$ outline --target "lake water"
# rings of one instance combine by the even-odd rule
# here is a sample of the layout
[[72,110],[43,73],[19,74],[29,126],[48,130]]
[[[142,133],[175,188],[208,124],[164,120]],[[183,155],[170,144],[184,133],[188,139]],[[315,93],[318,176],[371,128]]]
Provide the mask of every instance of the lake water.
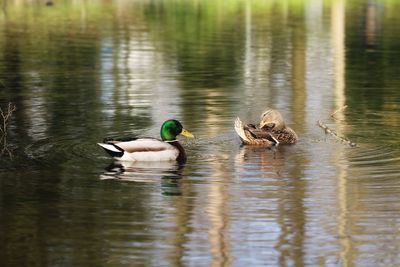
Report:
[[[4,111],[10,101],[18,109],[12,114],[7,136],[1,139],[0,175],[0,266],[400,266],[400,30],[399,3],[395,1],[321,1],[210,1],[56,1],[46,6],[43,1],[3,1],[0,16],[0,106]],[[105,137],[137,135],[158,137],[160,125],[168,118],[177,118],[197,139],[181,139],[189,158],[184,166],[168,163],[116,163],[95,144]],[[278,109],[301,139],[297,145],[271,150],[260,147],[242,146],[232,127],[236,116],[247,122],[256,122],[267,107]],[[342,137],[357,144],[353,147],[324,132],[318,125],[319,120]]]

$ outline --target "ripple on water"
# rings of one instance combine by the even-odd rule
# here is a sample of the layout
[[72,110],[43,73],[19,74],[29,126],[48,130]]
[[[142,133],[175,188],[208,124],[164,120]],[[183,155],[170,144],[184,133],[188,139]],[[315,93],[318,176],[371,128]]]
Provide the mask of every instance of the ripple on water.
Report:
[[386,145],[364,145],[359,148],[348,150],[346,157],[342,159],[342,163],[348,165],[348,169],[356,174],[356,177],[375,178],[391,178],[398,177],[400,172],[400,155],[399,151],[392,146]]
[[181,195],[181,183],[182,173],[184,166],[171,161],[159,162],[121,162],[115,161],[105,168],[105,170],[99,177],[100,180],[110,180],[118,182],[129,182],[144,185],[146,184],[152,186],[161,184],[161,190],[163,195]]
[[24,150],[25,155],[29,158],[45,166],[56,166],[64,162],[71,160],[80,160],[85,159],[85,161],[94,161],[98,159],[99,153],[95,143],[87,142],[78,139],[74,139],[65,137],[56,138],[52,137],[48,138],[42,139],[28,145]]
[[100,171],[98,178],[101,180],[110,180],[120,182],[132,182],[144,184],[161,184],[162,193],[170,195],[180,195],[180,180],[183,167],[174,162],[117,162],[105,155],[101,148],[97,146],[95,142],[77,140],[69,138],[49,138],[38,141],[27,146],[24,152],[28,158],[34,161],[42,168],[54,168],[62,164],[67,163],[67,168],[74,170],[79,167],[78,173],[82,173],[86,167],[94,165],[104,164],[104,167],[95,167],[96,172]]
[[181,178],[181,173],[183,169],[183,166],[171,161],[153,162],[129,162],[115,161],[106,167],[106,171],[99,178],[103,180],[110,179],[114,179],[123,181],[142,182],[159,182],[159,178],[170,179],[177,179]]

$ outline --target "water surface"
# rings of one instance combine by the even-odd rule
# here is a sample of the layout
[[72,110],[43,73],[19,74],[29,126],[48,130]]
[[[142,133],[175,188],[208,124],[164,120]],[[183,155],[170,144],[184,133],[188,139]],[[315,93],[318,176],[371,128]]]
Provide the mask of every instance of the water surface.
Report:
[[[400,201],[400,151],[400,78],[399,5],[393,1],[250,1],[227,1],[94,1],[56,1],[50,6],[29,2],[7,1],[0,16],[0,105],[4,109],[10,101],[16,105],[6,138],[1,140],[0,175],[0,266],[367,266],[400,266]],[[176,118],[197,137],[193,140],[181,139],[189,156],[184,167],[171,163],[115,163],[95,144],[107,136],[158,136],[161,123],[168,118]],[[277,108],[300,137],[298,145],[273,149],[242,146],[232,127],[236,116],[253,123],[267,107]],[[318,126],[318,119],[342,137],[357,144],[353,147],[339,141]]]

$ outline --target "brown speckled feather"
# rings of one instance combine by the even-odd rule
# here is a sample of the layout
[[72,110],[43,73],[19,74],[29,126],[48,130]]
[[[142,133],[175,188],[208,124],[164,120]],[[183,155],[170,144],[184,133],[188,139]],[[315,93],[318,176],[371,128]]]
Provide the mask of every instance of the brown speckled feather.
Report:
[[286,127],[280,130],[266,130],[258,128],[252,127],[251,123],[249,128],[249,125],[244,126],[245,131],[249,131],[254,138],[259,139],[271,139],[270,137],[271,135],[276,138],[279,142],[281,144],[292,144],[296,143],[298,138],[296,133],[289,127]]
[[235,122],[235,129],[241,140],[243,144],[248,145],[257,145],[270,147],[278,145],[277,141],[271,134],[264,131],[260,129],[258,129],[253,125],[248,125],[244,126],[239,118],[237,118]]
[[244,125],[239,118],[236,119],[235,124],[235,129],[237,133],[241,139],[243,144],[252,145],[258,145],[275,146],[279,144],[295,144],[299,138],[292,128],[286,126],[281,115],[278,111],[269,109],[262,114],[260,123],[256,125],[254,124],[250,124]]

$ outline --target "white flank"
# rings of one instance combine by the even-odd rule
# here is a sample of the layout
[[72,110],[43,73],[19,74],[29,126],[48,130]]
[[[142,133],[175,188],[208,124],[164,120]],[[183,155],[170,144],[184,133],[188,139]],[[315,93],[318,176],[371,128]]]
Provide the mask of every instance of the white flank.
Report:
[[237,117],[235,121],[235,123],[234,127],[236,132],[242,140],[249,142],[247,141],[249,141],[245,134],[243,127],[242,121],[241,121],[239,117]]
[[140,138],[142,139],[137,139],[132,141],[122,142],[118,142],[116,145],[126,151],[143,150],[149,150],[147,151],[156,150],[164,150],[173,149],[174,147],[167,143],[156,139],[144,138]]
[[178,156],[179,152],[176,150],[164,150],[166,151],[150,152],[142,152],[124,153],[124,155],[120,158],[118,158],[119,160],[124,161],[175,161]]
[[[152,139],[142,138],[143,139],[132,140],[134,141],[120,142],[116,143],[116,145],[125,151],[125,152],[121,158],[115,158],[122,161],[171,161],[176,160],[179,154],[179,150],[170,144],[156,139]],[[105,148],[116,152],[120,152],[113,145],[105,144],[98,144]],[[110,149],[111,146],[114,149]]]

